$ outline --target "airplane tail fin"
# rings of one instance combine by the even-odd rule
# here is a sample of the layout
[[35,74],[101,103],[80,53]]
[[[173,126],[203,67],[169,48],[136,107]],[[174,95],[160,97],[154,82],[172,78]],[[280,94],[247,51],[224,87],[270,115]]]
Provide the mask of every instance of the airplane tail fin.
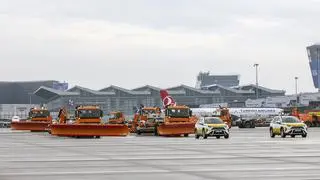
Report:
[[169,95],[167,90],[160,90],[160,95],[163,103],[163,107],[166,108],[168,106],[172,105],[176,105],[176,103],[174,99]]

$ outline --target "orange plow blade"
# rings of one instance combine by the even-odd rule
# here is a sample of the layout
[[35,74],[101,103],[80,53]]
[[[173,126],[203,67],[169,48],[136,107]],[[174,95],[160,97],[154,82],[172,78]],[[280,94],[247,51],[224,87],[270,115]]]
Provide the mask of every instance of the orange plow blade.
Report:
[[129,130],[127,126],[126,125],[114,124],[104,124],[106,125],[98,124],[52,124],[50,127],[52,136],[53,135],[62,136],[126,136],[129,134]]
[[22,130],[39,131],[46,131],[50,123],[48,122],[29,121],[20,121],[18,122],[12,122],[11,125],[11,129],[14,130]]
[[162,124],[157,127],[158,134],[164,136],[176,135],[193,134],[194,132],[195,124],[193,123],[182,123],[184,124],[178,123],[171,123],[169,124]]

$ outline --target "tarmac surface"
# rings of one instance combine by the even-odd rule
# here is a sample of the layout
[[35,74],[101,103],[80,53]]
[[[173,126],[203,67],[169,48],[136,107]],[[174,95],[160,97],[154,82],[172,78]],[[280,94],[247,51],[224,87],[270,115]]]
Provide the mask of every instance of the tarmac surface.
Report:
[[196,140],[193,135],[189,137],[160,137],[131,135],[126,137],[103,137],[99,139],[77,139],[52,136],[46,133],[34,133],[17,131],[12,132],[8,129],[0,129],[0,180],[96,180],[145,179],[159,180],[168,179],[173,180],[177,179],[190,180],[214,179],[223,180],[235,179],[239,180],[282,179],[298,180],[307,179],[320,179],[320,128],[310,128],[307,139],[299,137],[294,138],[288,137],[284,139],[278,137],[270,139],[267,128],[241,129],[232,127],[230,139],[217,139],[212,137],[205,140],[203,139]]

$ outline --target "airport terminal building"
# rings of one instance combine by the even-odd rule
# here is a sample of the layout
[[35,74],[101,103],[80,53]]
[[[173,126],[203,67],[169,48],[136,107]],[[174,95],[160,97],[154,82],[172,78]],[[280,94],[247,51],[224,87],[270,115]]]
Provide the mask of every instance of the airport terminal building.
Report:
[[[57,81],[50,80],[46,81],[16,82],[0,82],[0,118],[4,118],[12,117],[15,113],[21,117],[26,117],[30,107],[37,106],[45,104],[50,111],[57,112],[59,108],[64,106],[72,108],[78,105],[99,105],[105,112],[116,111],[121,111],[128,115],[132,115],[136,109],[142,104],[145,106],[158,106],[162,107],[162,102],[160,96],[160,88],[148,85],[132,89],[127,89],[112,85],[100,90],[93,90],[88,88],[77,86],[68,89],[68,83],[61,83]],[[252,85],[239,86],[239,80],[237,75],[211,75],[208,73],[199,73],[197,84],[201,85],[197,88],[185,85],[179,85],[174,87],[166,88],[171,96],[175,99],[178,104],[182,104],[194,108],[201,105],[226,104],[230,107],[245,107],[247,99],[256,99],[256,92],[260,98],[264,98],[268,97],[281,96],[285,95],[285,91],[269,89],[264,87]]]
[[[162,106],[160,95],[160,88],[148,85],[147,85],[130,90],[116,86],[109,86],[98,91],[78,86],[76,86],[66,91],[57,90],[52,88],[42,86],[33,93],[45,100],[45,103],[49,110],[57,112],[62,106],[70,107],[71,108],[77,105],[81,105],[85,104],[92,105],[98,105],[106,112],[118,110],[123,112],[127,115],[134,114],[135,108],[142,104],[146,106]],[[205,89],[199,89],[184,85],[180,85],[175,87],[166,88],[171,96],[175,99],[177,103],[187,105],[190,107],[198,107],[202,104],[206,104],[223,103],[227,102],[230,107],[244,107],[247,99],[256,97],[255,90],[258,90],[261,98],[265,97],[285,95],[285,91],[279,90],[275,90],[253,85],[239,86],[231,88],[218,85],[209,86]]]

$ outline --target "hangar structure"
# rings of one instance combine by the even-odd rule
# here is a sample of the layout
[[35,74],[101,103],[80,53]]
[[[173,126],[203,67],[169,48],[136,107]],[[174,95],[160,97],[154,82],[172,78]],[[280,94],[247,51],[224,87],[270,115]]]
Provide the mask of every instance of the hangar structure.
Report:
[[[139,105],[142,104],[146,106],[163,106],[160,97],[160,88],[148,85],[129,90],[118,86],[111,85],[98,91],[79,86],[75,86],[67,91],[62,91],[48,87],[42,86],[33,93],[46,101],[42,103],[47,104],[48,109],[54,112],[57,112],[59,108],[64,106],[73,107],[77,105],[89,104],[92,105],[98,105],[102,108],[104,112],[108,112],[118,110],[123,112],[127,115],[132,114]],[[170,95],[180,104],[188,105],[190,107],[198,107],[202,104],[227,103],[231,107],[244,107],[247,99],[255,97],[255,90],[258,89],[261,97],[277,96],[285,94],[285,91],[279,90],[274,90],[258,86],[252,85],[232,87],[226,87],[219,85],[212,85],[205,88],[207,89],[199,89],[184,85],[180,85],[175,87],[167,88]]]

